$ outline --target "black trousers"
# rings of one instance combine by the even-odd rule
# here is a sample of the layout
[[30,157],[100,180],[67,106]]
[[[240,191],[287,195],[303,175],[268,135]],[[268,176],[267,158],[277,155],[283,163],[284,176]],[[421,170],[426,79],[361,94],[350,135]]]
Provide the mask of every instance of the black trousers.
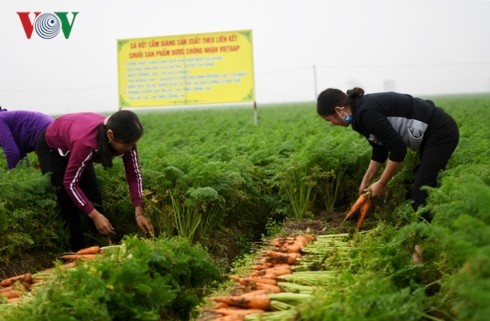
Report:
[[[449,159],[457,146],[459,139],[459,130],[457,125],[452,117],[440,108],[436,108],[420,150],[420,158],[419,163],[416,169],[415,178],[409,196],[413,201],[412,206],[417,209],[426,203],[427,192],[421,189],[422,186],[436,187],[437,183],[437,179],[440,171],[444,170]],[[425,218],[430,221],[430,217]]]
[[[63,220],[70,233],[70,238],[71,250],[75,251],[88,246],[85,239],[83,225],[88,226],[90,232],[95,233],[97,232],[93,221],[80,211],[75,204],[64,188],[63,181],[70,154],[64,157],[60,155],[56,149],[53,149],[48,146],[45,139],[44,131],[39,137],[36,146],[36,151],[39,161],[40,167],[42,174],[51,174],[51,182],[56,188],[57,199],[60,207]],[[102,197],[94,168],[91,162],[85,168],[80,180],[80,187],[87,197],[98,211],[103,213],[102,202]]]

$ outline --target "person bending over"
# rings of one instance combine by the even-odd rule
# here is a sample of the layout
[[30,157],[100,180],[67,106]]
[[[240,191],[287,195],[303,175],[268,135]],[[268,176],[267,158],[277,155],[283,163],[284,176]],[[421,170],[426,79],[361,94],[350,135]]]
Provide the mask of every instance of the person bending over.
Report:
[[114,156],[122,156],[132,203],[135,209],[135,220],[140,229],[146,233],[153,234],[154,230],[150,221],[143,213],[142,179],[138,159],[138,154],[136,144],[143,134],[143,128],[136,114],[127,110],[121,110],[108,117],[94,113],[76,113],[63,115],[50,124],[40,136],[37,142],[36,149],[42,173],[51,173],[51,183],[57,187],[57,197],[64,220],[69,229],[72,252],[87,246],[84,239],[84,235],[81,223],[81,213],[85,214],[91,219],[99,233],[103,235],[110,235],[115,234],[115,229],[103,214],[102,199],[94,168],[93,163],[102,163],[104,168],[111,168]]
[[[459,137],[458,126],[451,116],[442,109],[435,106],[432,101],[420,99],[407,94],[388,92],[365,94],[363,88],[355,87],[345,93],[339,89],[329,88],[320,93],[317,100],[317,113],[325,120],[337,126],[347,127],[351,125],[352,129],[364,136],[372,146],[371,160],[359,187],[359,195],[370,189],[373,197],[379,197],[384,194],[387,184],[401,167],[407,152],[407,148],[417,151],[420,157],[413,184],[408,194],[412,202],[412,207],[416,210],[426,202],[427,194],[421,187],[426,186],[436,187],[439,172],[444,169],[458,143]],[[378,179],[373,182],[379,170],[386,161],[386,166]],[[431,217],[425,217],[430,221]]]
[[52,117],[39,112],[25,111],[21,110],[9,111],[0,107],[0,147],[3,149],[7,164],[8,171],[14,169],[22,159],[26,158],[28,153],[35,151],[36,142],[39,136],[54,119]]

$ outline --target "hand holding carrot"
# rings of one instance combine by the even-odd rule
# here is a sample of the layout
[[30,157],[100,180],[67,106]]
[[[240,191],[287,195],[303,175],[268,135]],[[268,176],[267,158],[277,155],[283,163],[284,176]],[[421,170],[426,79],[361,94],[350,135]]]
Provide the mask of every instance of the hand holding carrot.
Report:
[[370,191],[371,191],[371,196],[374,197],[380,197],[383,195],[384,195],[386,189],[386,185],[383,184],[379,181],[378,181],[374,183],[367,189]]

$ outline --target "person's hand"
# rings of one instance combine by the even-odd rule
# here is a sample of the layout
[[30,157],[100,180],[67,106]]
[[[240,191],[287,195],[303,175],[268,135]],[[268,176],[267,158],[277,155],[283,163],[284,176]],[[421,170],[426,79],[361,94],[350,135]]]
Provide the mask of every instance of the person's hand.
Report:
[[367,192],[368,188],[369,188],[369,184],[367,183],[362,182],[360,186],[359,187],[358,194],[359,196],[364,193]]
[[151,222],[143,213],[143,209],[140,207],[136,207],[135,210],[135,218],[138,226],[141,230],[147,234],[149,234],[154,237],[154,228]]
[[377,181],[368,188],[372,191],[371,192],[372,197],[380,197],[385,194],[386,186],[378,181]]
[[115,230],[107,218],[102,214],[96,210],[94,209],[88,216],[92,219],[98,232],[103,235],[113,235],[115,234]]

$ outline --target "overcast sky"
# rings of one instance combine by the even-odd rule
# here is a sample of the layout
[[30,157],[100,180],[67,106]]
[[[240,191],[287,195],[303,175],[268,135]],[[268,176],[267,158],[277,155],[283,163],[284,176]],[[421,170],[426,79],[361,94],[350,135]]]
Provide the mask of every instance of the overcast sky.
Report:
[[[391,90],[425,96],[430,95],[458,93],[490,92],[490,1],[482,0],[204,0],[0,0],[0,105],[9,109],[39,110],[49,114],[58,114],[82,111],[113,111],[118,109],[117,40],[122,39],[251,29],[253,33],[256,96],[258,105],[266,103],[315,100],[317,93],[330,86],[345,90],[354,86],[361,86],[368,92]],[[79,12],[68,40],[61,35],[47,41],[34,34],[28,40],[17,12],[31,12],[53,13],[62,11]]]

